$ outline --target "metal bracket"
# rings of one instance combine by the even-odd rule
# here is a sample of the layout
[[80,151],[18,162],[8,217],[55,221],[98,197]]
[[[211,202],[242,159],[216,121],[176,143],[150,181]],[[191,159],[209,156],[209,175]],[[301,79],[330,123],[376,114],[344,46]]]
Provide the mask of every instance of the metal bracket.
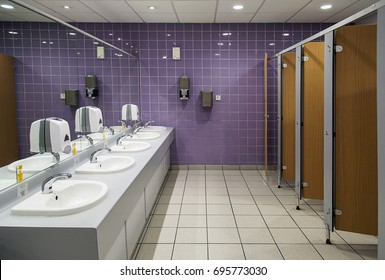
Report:
[[343,51],[343,47],[340,45],[336,45],[335,48],[336,53],[341,52]]
[[308,183],[304,182],[302,182],[302,187],[308,187]]
[[302,59],[302,61],[307,62],[309,59],[309,57],[305,56],[303,56]]
[[342,211],[338,209],[335,209],[334,211],[334,215],[337,216],[338,216],[342,215]]

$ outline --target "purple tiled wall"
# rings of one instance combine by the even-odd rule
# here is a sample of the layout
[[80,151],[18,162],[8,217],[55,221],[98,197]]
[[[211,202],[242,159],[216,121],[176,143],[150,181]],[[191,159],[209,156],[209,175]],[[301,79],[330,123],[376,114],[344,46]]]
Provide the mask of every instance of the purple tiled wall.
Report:
[[[58,24],[52,23],[34,23],[0,22],[0,53],[11,55],[15,57],[15,65],[17,109],[19,132],[20,153],[21,157],[29,156],[29,131],[31,123],[38,119],[50,117],[59,117],[67,120],[72,130],[71,136],[72,140],[77,137],[74,131],[74,118],[77,107],[66,105],[64,100],[60,100],[60,94],[67,89],[80,89],[79,106],[90,105],[100,107],[103,113],[105,125],[119,125],[118,121],[121,117],[120,108],[124,103],[139,103],[139,63],[137,59],[128,59],[127,55],[117,56],[117,51],[111,51],[106,48],[104,61],[96,59],[96,48],[93,40],[86,38],[80,34],[71,35],[73,32]],[[95,101],[85,97],[85,87],[84,78],[88,75],[97,75],[100,95]]]
[[[264,159],[264,105],[263,62],[265,53],[272,55],[329,26],[320,24],[109,24],[87,23],[76,26],[98,37],[123,49],[137,54],[140,59],[140,101],[142,120],[155,120],[156,124],[176,127],[176,137],[171,150],[172,164],[225,164],[248,165],[262,164]],[[269,121],[268,146],[269,164],[276,164],[277,140],[277,116],[276,61],[272,59],[269,63],[268,80],[268,97]],[[123,97],[118,101],[113,88],[106,87],[104,97],[98,100],[98,104],[106,112],[109,104],[112,108],[110,115],[105,113],[105,119],[114,118]],[[178,77],[186,74],[190,79],[190,101],[181,101],[178,97]],[[212,109],[201,108],[200,95],[201,90],[209,90],[221,96],[221,101],[215,101]],[[177,61],[172,60],[172,46],[181,47],[181,59]],[[82,87],[85,68],[80,67],[78,79],[73,86]],[[84,48],[86,55],[94,56],[94,48]],[[58,76],[62,79],[70,78],[70,73],[61,72]],[[50,108],[61,110],[62,105],[55,101]],[[18,83],[25,84],[24,78],[21,74],[18,78]],[[97,65],[93,69],[104,70],[106,65]],[[31,68],[42,67],[42,60],[37,65],[33,64]],[[114,81],[110,86],[117,86]],[[289,32],[289,36],[282,35]]]

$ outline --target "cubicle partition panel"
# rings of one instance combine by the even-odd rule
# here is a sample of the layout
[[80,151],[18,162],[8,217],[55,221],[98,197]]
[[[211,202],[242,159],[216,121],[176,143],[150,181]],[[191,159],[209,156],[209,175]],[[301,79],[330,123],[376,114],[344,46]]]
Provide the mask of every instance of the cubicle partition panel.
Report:
[[377,235],[378,231],[378,188],[377,153],[377,76],[376,67],[377,63],[376,34],[376,25],[362,25],[360,26],[347,26],[337,29],[335,33],[336,48],[335,61],[335,90],[336,98],[335,102],[336,134],[336,195],[335,200],[337,212],[335,228],[346,231]]
[[323,158],[324,154],[323,147],[324,107],[324,42],[309,42],[304,45],[303,50],[303,149],[302,155],[303,171],[302,177],[303,185],[303,197],[313,199],[323,199]]
[[287,182],[293,182],[295,178],[295,68],[295,64],[296,54],[293,52],[289,52],[282,55],[282,125],[282,137],[281,135],[282,143],[282,178]]

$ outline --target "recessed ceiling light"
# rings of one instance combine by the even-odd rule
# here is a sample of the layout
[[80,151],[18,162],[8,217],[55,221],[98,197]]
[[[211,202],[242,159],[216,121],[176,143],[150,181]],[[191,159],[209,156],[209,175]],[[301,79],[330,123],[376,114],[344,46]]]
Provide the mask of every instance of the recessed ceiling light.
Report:
[[148,6],[148,9],[153,10],[155,10],[155,6]]
[[332,7],[332,5],[328,4],[324,4],[326,5],[322,5],[320,8],[323,10],[331,9]]
[[77,34],[73,32],[70,32],[69,35],[74,36]]
[[288,33],[283,33],[282,35],[285,37],[290,36],[290,34]]
[[1,7],[5,9],[13,9],[15,8],[11,5],[6,4],[2,4]]
[[244,6],[239,4],[237,4],[233,6],[233,9],[238,10],[240,10],[244,8]]
[[70,9],[70,6],[66,5],[65,4],[64,9]]
[[13,35],[17,35],[19,33],[15,31],[9,31],[8,33]]
[[276,44],[274,43],[270,43],[269,46],[274,46]]

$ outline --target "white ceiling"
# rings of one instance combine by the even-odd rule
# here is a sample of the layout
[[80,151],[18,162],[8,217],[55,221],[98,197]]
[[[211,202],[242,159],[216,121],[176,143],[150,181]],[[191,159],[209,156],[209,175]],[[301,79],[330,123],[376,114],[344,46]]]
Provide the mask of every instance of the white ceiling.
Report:
[[[303,22],[337,22],[379,1],[380,0],[151,0],[33,0],[22,0],[22,1],[62,20],[68,22],[122,22],[155,23],[247,23],[272,22],[290,23]],[[321,4],[332,4],[333,8],[326,11],[320,9]],[[8,15],[1,8],[0,13],[0,20],[7,20]],[[235,4],[243,4],[244,10],[235,10],[231,7]],[[19,17],[24,20],[28,20],[28,15],[19,13]],[[148,6],[154,6],[155,10],[149,10]],[[63,9],[66,4],[71,9]],[[9,1],[0,0],[0,3]],[[30,17],[34,21],[38,19]],[[16,16],[16,11],[12,12]]]

